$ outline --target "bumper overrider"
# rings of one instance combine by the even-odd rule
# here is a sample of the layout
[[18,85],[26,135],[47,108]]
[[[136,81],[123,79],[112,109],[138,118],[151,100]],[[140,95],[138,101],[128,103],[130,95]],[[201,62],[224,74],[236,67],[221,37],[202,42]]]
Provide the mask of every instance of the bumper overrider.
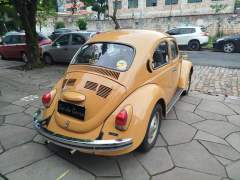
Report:
[[129,148],[132,144],[133,143],[131,138],[122,139],[106,140],[85,140],[68,137],[58,134],[48,130],[48,129],[44,127],[48,122],[51,118],[45,119],[43,119],[41,110],[39,110],[35,113],[34,118],[34,123],[35,127],[39,134],[40,134],[48,140],[48,141],[58,145],[64,147],[74,150],[78,150],[84,152],[93,152],[93,153],[98,151],[102,152],[107,151],[105,152],[123,150]]

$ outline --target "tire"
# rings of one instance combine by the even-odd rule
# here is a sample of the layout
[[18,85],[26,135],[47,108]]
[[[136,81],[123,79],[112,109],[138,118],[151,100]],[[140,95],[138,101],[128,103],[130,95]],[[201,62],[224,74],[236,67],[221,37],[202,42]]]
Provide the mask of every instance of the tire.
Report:
[[[159,134],[161,123],[162,118],[163,120],[162,109],[162,108],[160,104],[156,104],[152,112],[149,122],[147,130],[144,138],[143,141],[139,147],[138,150],[142,152],[148,152],[155,144]],[[152,132],[151,130],[152,128]]]
[[190,73],[188,80],[188,85],[187,89],[183,91],[182,95],[184,96],[188,94],[190,90],[191,82],[192,73],[191,75]]
[[23,62],[27,63],[28,62],[28,58],[26,53],[24,51],[21,56],[21,57],[23,61]]
[[200,42],[196,40],[193,40],[189,42],[188,45],[189,50],[194,51],[199,51],[201,47]]
[[223,46],[223,51],[226,53],[233,53],[235,50],[235,44],[231,42],[226,42]]
[[50,55],[46,54],[43,56],[44,63],[50,65],[54,64],[53,63],[53,59]]

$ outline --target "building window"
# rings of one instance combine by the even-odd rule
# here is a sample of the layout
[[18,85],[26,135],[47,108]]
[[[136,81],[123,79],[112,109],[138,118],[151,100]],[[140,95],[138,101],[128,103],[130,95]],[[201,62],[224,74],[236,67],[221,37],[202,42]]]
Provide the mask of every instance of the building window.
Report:
[[202,2],[202,0],[188,0],[188,3],[195,3]]
[[146,0],[146,7],[157,6],[157,0]]
[[129,10],[131,8],[138,8],[138,0],[128,0],[128,6]]
[[165,0],[165,5],[169,5],[178,4],[178,0]]
[[115,6],[115,2],[116,2],[116,5],[117,9],[121,9],[122,7],[122,2],[121,1],[113,1],[113,10]]

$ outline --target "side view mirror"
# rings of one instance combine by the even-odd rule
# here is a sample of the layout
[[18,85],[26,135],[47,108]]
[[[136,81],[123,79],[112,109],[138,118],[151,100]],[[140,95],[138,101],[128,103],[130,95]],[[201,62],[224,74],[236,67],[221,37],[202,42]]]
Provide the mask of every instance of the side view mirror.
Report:
[[148,59],[147,62],[147,69],[151,74],[153,71],[152,63],[150,59]]

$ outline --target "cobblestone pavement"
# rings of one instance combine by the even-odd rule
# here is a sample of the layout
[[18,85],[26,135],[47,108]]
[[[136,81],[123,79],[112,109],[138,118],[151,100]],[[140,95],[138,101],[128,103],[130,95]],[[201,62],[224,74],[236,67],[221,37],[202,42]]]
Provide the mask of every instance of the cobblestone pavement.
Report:
[[240,180],[240,100],[229,97],[208,95],[197,92],[192,92],[187,96],[181,98],[174,108],[162,122],[161,133],[155,146],[150,152],[144,154],[136,152],[117,157],[102,157],[77,153],[71,156],[68,150],[52,145],[45,145],[42,137],[36,133],[32,125],[32,113],[41,106],[39,97],[42,92],[50,88],[64,71],[65,67],[57,66],[26,72],[4,69],[0,71],[0,87],[1,91],[0,98],[0,173],[11,180],[25,180],[60,179],[74,180],[78,179],[89,180],[123,180],[208,180]]
[[191,90],[206,93],[210,93],[215,95],[220,94],[231,96],[240,96],[240,69],[233,69],[217,67],[207,66],[194,66],[194,72],[192,77],[192,81]]

